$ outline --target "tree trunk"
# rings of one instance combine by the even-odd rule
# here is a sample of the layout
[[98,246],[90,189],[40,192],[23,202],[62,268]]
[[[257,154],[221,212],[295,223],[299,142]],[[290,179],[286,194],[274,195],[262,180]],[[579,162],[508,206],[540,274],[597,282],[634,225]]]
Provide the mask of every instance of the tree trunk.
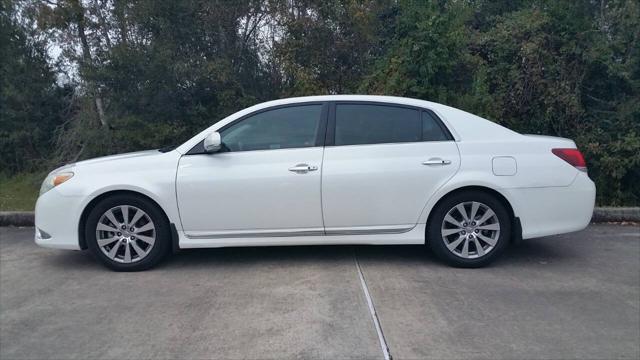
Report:
[[96,92],[94,103],[95,101],[95,105],[98,116],[98,118],[102,127],[108,128],[108,124],[105,118],[104,110],[103,105],[103,101],[99,91],[98,89]]
[[128,32],[126,20],[125,9],[126,4],[121,0],[116,0],[114,3],[114,11],[120,34],[120,40],[123,45],[126,45],[128,41]]
[[[83,58],[84,66],[92,67],[93,65],[92,57],[85,30],[85,22],[84,9],[79,1],[75,0],[74,3],[77,13],[77,19],[78,33],[81,43]],[[90,84],[90,89],[93,94],[95,107],[99,122],[102,127],[109,127],[105,117],[104,110],[103,101],[101,97],[100,92],[97,88],[96,84]]]
[[94,4],[97,15],[99,20],[101,32],[108,49],[110,50],[112,48],[112,44],[108,32],[108,26],[105,17],[103,13],[103,8],[107,7],[103,0],[101,4],[99,1]]

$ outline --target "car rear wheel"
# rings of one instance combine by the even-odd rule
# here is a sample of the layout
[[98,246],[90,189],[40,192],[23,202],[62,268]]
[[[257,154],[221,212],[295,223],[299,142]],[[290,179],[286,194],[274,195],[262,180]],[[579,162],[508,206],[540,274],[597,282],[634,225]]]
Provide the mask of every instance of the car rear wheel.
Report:
[[169,252],[170,244],[170,230],[168,222],[163,212],[152,202],[141,196],[123,194],[109,197],[99,202],[91,211],[87,219],[85,229],[85,236],[89,249],[108,267],[116,271],[136,271],[148,269],[158,263]]
[[427,232],[427,242],[434,253],[441,259],[454,266],[461,267],[479,267],[487,265],[501,254],[510,240],[511,228],[511,220],[507,210],[500,200],[490,194],[478,191],[466,191],[449,196],[437,205],[429,222]]

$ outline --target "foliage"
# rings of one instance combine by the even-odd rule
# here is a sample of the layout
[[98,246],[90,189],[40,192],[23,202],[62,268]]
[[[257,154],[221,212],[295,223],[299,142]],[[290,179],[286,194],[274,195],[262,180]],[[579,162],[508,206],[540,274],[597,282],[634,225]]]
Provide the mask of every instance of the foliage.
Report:
[[369,93],[386,94],[419,98],[446,103],[450,103],[472,80],[467,77],[471,69],[467,68],[465,43],[469,32],[463,25],[470,11],[464,2],[456,2],[443,6],[434,3],[428,4],[406,1],[398,9],[393,24],[394,32],[384,40],[384,47],[389,50],[375,65],[372,72],[363,83],[362,90]]
[[[379,60],[363,83],[363,91],[421,98],[446,103],[491,119],[522,133],[544,134],[572,138],[585,153],[591,173],[597,184],[599,202],[607,205],[640,204],[640,116],[639,60],[640,8],[635,1],[590,2],[539,1],[525,2],[516,7],[513,2],[468,3],[455,1],[426,5],[409,1],[401,4],[392,35],[388,39],[388,52]],[[488,7],[494,11],[494,15],[487,13]]]
[[43,44],[28,36],[28,31],[11,18],[11,9],[4,0],[0,5],[0,157],[0,171],[12,172],[25,170],[32,171],[43,165],[43,159],[50,157],[54,142],[53,132],[62,122],[66,104],[66,99],[70,94],[70,89],[54,84],[55,75],[48,63]]
[[[227,1],[115,0],[0,0],[2,13],[0,20],[0,173],[31,171],[83,158],[179,143],[200,129],[245,106],[279,97],[318,94],[365,93],[414,97],[449,104],[498,122],[520,132],[573,138],[588,160],[590,175],[598,185],[598,203],[610,205],[639,205],[640,197],[640,4],[633,0],[469,0],[251,0]],[[51,48],[60,50],[57,59],[50,58]]]
[[35,173],[31,174],[20,174],[9,177],[0,174],[0,211],[33,211],[35,206],[36,200],[38,196],[40,184],[45,175],[42,173]]
[[[379,17],[388,7],[387,2],[350,0],[345,1],[331,0],[306,1],[291,2],[291,7],[278,8],[274,15],[282,28],[281,38],[275,41],[273,55],[274,61],[281,65],[282,89],[282,96],[292,96],[334,94],[355,92],[361,80],[368,70],[368,64],[377,52],[378,40],[376,35],[384,23]],[[280,6],[289,4],[281,1]]]

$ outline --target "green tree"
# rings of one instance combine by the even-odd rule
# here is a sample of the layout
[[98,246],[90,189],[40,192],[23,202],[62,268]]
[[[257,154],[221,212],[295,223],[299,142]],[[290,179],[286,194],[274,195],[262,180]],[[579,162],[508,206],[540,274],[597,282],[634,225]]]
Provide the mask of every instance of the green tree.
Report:
[[1,0],[0,5],[0,173],[13,174],[17,172],[37,170],[54,152],[55,129],[62,124],[67,104],[67,99],[71,94],[72,89],[56,85],[55,74],[47,61],[45,46],[29,34],[29,30],[17,21],[16,9],[11,1]]
[[77,70],[78,87],[75,113],[71,121],[61,129],[59,138],[60,158],[68,160],[167,145],[179,142],[196,131],[245,106],[273,97],[272,87],[268,85],[269,73],[259,57],[258,30],[265,18],[266,6],[263,2],[250,0],[226,3],[222,6],[216,2],[153,0],[126,1],[116,0],[63,0],[56,2],[42,1],[33,6],[42,32],[50,32],[52,40],[62,45],[64,60]]
[[486,115],[520,132],[552,135],[573,138],[585,153],[591,174],[598,186],[598,202],[612,204],[636,204],[640,201],[637,182],[640,151],[640,123],[639,112],[640,96],[638,85],[638,49],[637,44],[640,14],[637,3],[630,1],[606,2],[562,2],[538,1],[516,10],[493,17],[489,26],[478,31],[471,46],[474,54],[481,59],[480,69],[490,75],[485,79],[494,105]]
[[572,2],[567,1],[429,2],[399,1],[391,29],[383,37],[385,51],[362,82],[362,92],[415,97],[455,106],[488,118],[523,133],[543,134],[573,138],[586,155],[591,174],[598,186],[598,202],[604,204],[636,204],[640,203],[639,178],[640,132],[638,77],[639,4],[633,1]]
[[377,34],[384,23],[382,17],[389,8],[390,1],[369,1],[307,0],[305,1],[278,1],[272,8],[272,18],[280,29],[280,38],[274,41],[272,61],[278,64],[282,83],[282,92],[283,96],[349,93],[355,93],[374,56],[379,52]]
[[[46,160],[51,164],[107,154],[163,146],[182,141],[195,132],[237,110],[258,102],[286,96],[347,93],[364,93],[406,96],[435,101],[467,110],[524,133],[538,133],[573,138],[586,156],[591,176],[597,183],[599,204],[640,204],[640,21],[640,5],[637,0],[554,1],[550,0],[244,0],[234,1],[112,0],[0,0],[2,12],[0,22],[0,164],[4,171],[31,170]],[[62,51],[56,62],[47,57],[47,47]]]
[[464,25],[471,15],[470,9],[465,2],[452,2],[445,4],[430,2],[400,1],[391,25],[392,29],[382,41],[386,52],[373,66],[370,73],[362,83],[361,90],[366,93],[397,95],[431,100],[451,104],[461,92],[466,93],[472,84],[470,62],[467,52],[467,46],[469,31]]

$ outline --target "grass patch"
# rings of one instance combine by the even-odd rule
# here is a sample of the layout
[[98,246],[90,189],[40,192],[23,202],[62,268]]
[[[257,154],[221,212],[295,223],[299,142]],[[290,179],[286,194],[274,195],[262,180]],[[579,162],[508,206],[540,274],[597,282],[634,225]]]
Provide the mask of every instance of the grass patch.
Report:
[[33,211],[39,194],[39,188],[46,174],[36,173],[30,174],[21,174],[10,177],[0,174],[0,211]]

